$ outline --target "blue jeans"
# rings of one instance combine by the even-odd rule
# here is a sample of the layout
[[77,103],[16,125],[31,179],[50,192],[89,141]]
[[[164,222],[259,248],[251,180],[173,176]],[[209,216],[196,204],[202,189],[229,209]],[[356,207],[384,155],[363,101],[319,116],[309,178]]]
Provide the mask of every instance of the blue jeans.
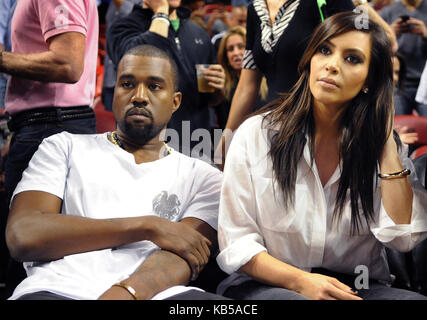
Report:
[[[21,179],[23,172],[27,167],[33,155],[37,150],[40,143],[46,138],[54,134],[66,131],[71,133],[90,134],[96,133],[96,121],[94,117],[93,119],[67,120],[60,123],[51,123],[35,124],[24,127],[13,133],[9,151],[7,156],[5,168],[5,187],[7,194],[7,202],[9,202],[15,188]],[[6,290],[9,296],[12,293],[17,284],[24,279],[26,275],[21,263],[18,263],[9,257],[9,263],[6,276]],[[2,233],[5,227],[2,226]]]
[[5,107],[5,98],[8,76],[0,73],[0,109],[4,109]]
[[427,104],[418,103],[415,99],[417,91],[417,88],[408,87],[403,89],[401,91],[396,90],[394,95],[395,115],[401,115],[412,114],[413,110],[415,109],[421,117],[422,116],[427,117]]

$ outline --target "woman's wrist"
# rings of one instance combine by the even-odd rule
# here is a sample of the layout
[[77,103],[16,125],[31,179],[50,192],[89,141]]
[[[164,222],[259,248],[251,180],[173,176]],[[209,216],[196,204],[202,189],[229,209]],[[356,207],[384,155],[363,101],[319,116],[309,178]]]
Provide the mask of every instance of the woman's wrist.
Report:
[[380,171],[380,173],[385,174],[386,174],[399,171],[403,169],[399,156],[397,152],[389,151],[391,152],[383,152],[383,155],[379,163]]
[[307,276],[308,272],[300,269],[295,268],[294,272],[295,272],[293,276],[288,280],[286,284],[281,287],[300,293],[306,285]]

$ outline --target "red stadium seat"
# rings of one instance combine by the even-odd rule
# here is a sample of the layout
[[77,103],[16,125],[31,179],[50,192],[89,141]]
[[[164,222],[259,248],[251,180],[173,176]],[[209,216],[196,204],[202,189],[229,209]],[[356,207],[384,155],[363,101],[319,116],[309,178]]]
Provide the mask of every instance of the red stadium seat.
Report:
[[399,116],[395,116],[395,126],[403,127],[404,126],[408,127],[409,130],[414,131],[418,133],[418,140],[416,144],[416,146],[418,146],[427,145],[427,117],[418,116],[414,115],[397,115]]
[[116,129],[116,123],[112,112],[107,111],[100,108],[95,108],[94,110],[96,119],[97,133],[102,133],[106,132],[113,131]]
[[412,158],[415,159],[425,154],[427,154],[427,145],[423,145],[425,146],[418,147],[417,150],[416,148],[412,154]]

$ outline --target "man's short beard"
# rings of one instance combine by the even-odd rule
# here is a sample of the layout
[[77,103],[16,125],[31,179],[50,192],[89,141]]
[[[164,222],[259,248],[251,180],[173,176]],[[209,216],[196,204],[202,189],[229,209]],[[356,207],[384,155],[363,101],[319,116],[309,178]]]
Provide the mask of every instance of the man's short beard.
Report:
[[154,126],[152,122],[146,125],[142,126],[134,126],[129,122],[125,120],[118,124],[118,125],[129,141],[134,144],[139,146],[143,146],[147,144],[151,140],[159,134],[164,127]]

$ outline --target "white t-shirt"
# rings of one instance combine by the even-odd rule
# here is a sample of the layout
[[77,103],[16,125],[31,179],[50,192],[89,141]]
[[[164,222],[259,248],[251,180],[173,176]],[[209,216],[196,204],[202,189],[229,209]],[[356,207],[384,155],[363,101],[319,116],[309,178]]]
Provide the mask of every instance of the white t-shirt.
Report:
[[[97,219],[132,217],[148,215],[158,215],[176,222],[186,217],[197,217],[216,229],[222,173],[203,161],[187,157],[173,150],[171,154],[159,160],[147,163],[136,164],[133,155],[127,152],[108,141],[107,134],[85,135],[76,135],[64,132],[45,139],[33,157],[13,195],[24,191],[33,190],[48,192],[63,200],[62,213]],[[22,295],[38,291],[48,291],[75,299],[96,299],[113,284],[130,276],[152,252],[159,248],[151,242],[143,241],[114,248],[70,255],[58,260],[49,262],[29,262],[24,264],[28,276],[16,289],[11,299],[15,299]]]
[[305,146],[302,157],[298,163],[295,190],[295,205],[286,211],[277,181],[273,189],[273,177],[272,162],[269,153],[268,131],[262,127],[262,114],[246,120],[236,132],[228,150],[220,201],[218,239],[221,251],[216,260],[223,270],[232,275],[219,284],[218,293],[222,294],[228,286],[248,280],[248,276],[237,271],[254,256],[263,251],[280,260],[308,272],[315,267],[320,267],[334,271],[353,275],[357,266],[366,266],[372,279],[391,281],[383,245],[402,251],[408,251],[427,236],[427,193],[422,187],[416,177],[413,166],[408,158],[403,159],[403,165],[412,171],[409,179],[414,188],[413,210],[410,224],[396,225],[387,214],[382,204],[380,185],[375,189],[374,196],[375,221],[369,225],[363,224],[359,235],[352,236],[350,230],[351,211],[350,198],[346,200],[341,219],[337,225],[332,223],[332,218],[340,175],[339,165],[324,188],[320,180],[315,163],[311,167],[311,159],[308,145]]

